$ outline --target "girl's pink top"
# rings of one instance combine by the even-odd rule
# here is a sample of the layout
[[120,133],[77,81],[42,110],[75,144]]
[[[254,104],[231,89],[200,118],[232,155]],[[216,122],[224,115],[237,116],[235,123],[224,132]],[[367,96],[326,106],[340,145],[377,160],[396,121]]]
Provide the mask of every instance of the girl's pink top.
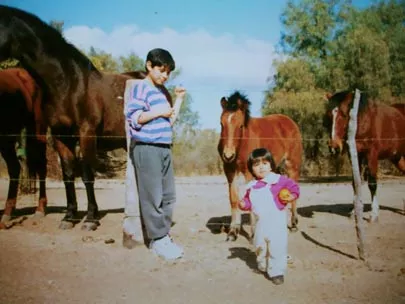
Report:
[[298,184],[294,181],[286,176],[273,173],[271,173],[262,179],[259,179],[249,183],[248,188],[243,199],[245,206],[241,210],[247,211],[251,210],[252,204],[250,200],[250,192],[254,189],[259,189],[263,187],[268,187],[270,192],[273,196],[274,201],[276,205],[279,210],[283,210],[286,206],[286,204],[282,203],[279,198],[279,193],[282,189],[286,188],[287,189],[298,198],[300,194],[300,190]]

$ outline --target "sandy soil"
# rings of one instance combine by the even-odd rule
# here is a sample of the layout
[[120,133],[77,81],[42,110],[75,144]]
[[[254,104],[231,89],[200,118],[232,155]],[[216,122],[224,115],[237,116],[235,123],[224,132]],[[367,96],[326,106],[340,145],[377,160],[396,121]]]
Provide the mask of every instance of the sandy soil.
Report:
[[[121,223],[123,218],[124,195],[125,187],[122,181],[97,180],[96,193],[100,209],[106,211],[98,229],[93,232],[82,231],[80,224],[68,231],[62,231],[57,228],[65,208],[65,190],[60,182],[50,182],[48,186],[50,213],[40,221],[34,221],[30,218],[7,230],[0,230],[1,255],[0,260],[0,303],[222,303],[405,303],[405,242],[404,189],[405,179],[382,181],[379,186],[380,212],[379,224],[366,224],[366,242],[367,264],[357,259],[357,253],[354,220],[348,218],[347,214],[351,207],[352,191],[349,183],[329,184],[301,184],[302,196],[299,202],[299,232],[289,233],[289,251],[295,261],[289,267],[284,285],[275,286],[261,274],[256,272],[255,256],[247,239],[242,235],[234,242],[225,242],[226,234],[220,230],[223,222],[228,223],[230,211],[224,177],[177,178],[178,203],[175,212],[176,225],[171,229],[175,240],[184,246],[186,255],[184,259],[176,263],[167,263],[150,254],[147,248],[142,247],[129,250],[122,247]],[[18,207],[20,216],[32,214],[37,198],[33,195],[19,198]],[[79,179],[78,199],[81,211],[86,209],[86,194]],[[5,202],[7,180],[0,180],[0,201]],[[369,203],[369,195],[365,185],[366,202]],[[104,241],[111,239],[116,242],[108,244]]]

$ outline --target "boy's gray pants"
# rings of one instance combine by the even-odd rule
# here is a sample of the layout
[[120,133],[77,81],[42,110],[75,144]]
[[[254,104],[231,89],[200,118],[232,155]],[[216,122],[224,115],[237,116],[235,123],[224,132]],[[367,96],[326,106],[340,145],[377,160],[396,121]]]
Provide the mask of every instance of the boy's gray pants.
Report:
[[152,240],[163,237],[169,233],[172,222],[173,207],[176,199],[174,174],[173,170],[172,155],[171,150],[169,146],[165,147],[161,146],[136,143],[131,143],[131,147],[130,151],[132,160],[135,170],[140,205],[140,209],[148,238]]

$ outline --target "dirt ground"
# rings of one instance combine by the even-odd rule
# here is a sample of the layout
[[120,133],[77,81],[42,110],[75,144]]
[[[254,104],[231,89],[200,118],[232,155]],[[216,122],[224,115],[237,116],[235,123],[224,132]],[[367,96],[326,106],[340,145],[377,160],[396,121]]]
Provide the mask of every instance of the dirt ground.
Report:
[[[350,183],[301,184],[302,194],[299,204],[299,232],[289,233],[289,252],[294,261],[289,267],[284,285],[275,286],[261,274],[256,272],[255,256],[247,239],[242,235],[234,242],[225,242],[226,234],[221,231],[221,223],[229,221],[230,212],[224,176],[210,177],[177,178],[178,203],[174,213],[176,223],[172,229],[172,235],[185,249],[185,258],[175,263],[167,263],[150,254],[147,248],[142,247],[129,250],[122,247],[122,224],[125,187],[123,181],[97,180],[96,193],[100,209],[106,211],[98,229],[93,232],[82,231],[80,224],[68,231],[59,230],[58,225],[63,216],[66,198],[63,184],[56,182],[48,183],[49,214],[39,222],[29,218],[8,230],[0,230],[0,303],[166,303],[358,303],[405,303],[405,240],[404,191],[405,179],[387,180],[380,182],[378,193],[380,201],[380,223],[372,224],[366,223],[366,252],[369,260],[366,264],[357,259],[356,237],[353,220],[347,217],[353,196]],[[20,216],[31,214],[36,203],[36,195],[21,197],[18,203]],[[86,209],[86,195],[80,180],[78,180],[78,200],[81,211]],[[7,180],[0,180],[0,201],[4,202],[8,184]],[[369,193],[364,185],[365,203],[370,204]],[[106,244],[110,238],[116,242]]]

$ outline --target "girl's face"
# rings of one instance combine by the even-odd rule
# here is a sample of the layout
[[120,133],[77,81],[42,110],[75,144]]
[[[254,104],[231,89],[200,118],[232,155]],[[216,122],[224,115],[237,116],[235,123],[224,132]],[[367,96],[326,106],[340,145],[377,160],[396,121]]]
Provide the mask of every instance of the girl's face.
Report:
[[254,175],[257,179],[261,179],[263,178],[272,171],[271,165],[270,162],[265,159],[261,158],[259,158],[255,160],[252,165],[252,170]]

